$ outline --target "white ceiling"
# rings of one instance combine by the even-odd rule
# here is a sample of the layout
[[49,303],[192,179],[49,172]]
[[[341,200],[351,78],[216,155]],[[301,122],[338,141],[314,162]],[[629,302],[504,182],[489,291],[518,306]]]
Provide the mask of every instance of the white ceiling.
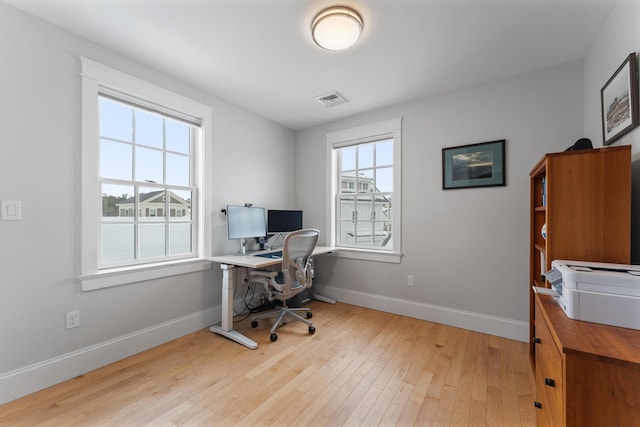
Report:
[[[7,3],[77,34],[295,130],[304,128],[386,106],[422,98],[583,58],[616,0],[2,0]],[[355,47],[339,52],[326,51],[316,46],[310,36],[310,22],[320,10],[336,4],[354,7],[363,16],[364,34]],[[313,99],[334,90],[339,92],[350,102],[329,109]]]

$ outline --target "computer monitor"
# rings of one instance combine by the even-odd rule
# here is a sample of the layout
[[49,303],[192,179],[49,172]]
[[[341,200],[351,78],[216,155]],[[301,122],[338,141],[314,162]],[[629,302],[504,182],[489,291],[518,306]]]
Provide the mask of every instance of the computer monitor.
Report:
[[240,253],[246,253],[245,246],[249,238],[262,237],[267,236],[265,208],[260,207],[238,206],[228,205],[226,209],[227,229],[228,239],[240,239]]
[[269,234],[284,233],[299,230],[303,228],[303,211],[299,210],[268,210],[267,217],[267,231]]

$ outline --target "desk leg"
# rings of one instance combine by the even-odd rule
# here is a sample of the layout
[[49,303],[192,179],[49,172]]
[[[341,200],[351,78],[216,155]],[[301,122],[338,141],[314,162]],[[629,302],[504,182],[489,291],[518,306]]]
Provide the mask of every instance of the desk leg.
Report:
[[233,265],[226,264],[222,264],[221,268],[223,272],[222,285],[222,300],[221,304],[222,314],[221,325],[216,325],[209,327],[210,331],[228,338],[241,344],[251,349],[256,349],[258,346],[256,342],[233,329],[233,289],[235,273]]

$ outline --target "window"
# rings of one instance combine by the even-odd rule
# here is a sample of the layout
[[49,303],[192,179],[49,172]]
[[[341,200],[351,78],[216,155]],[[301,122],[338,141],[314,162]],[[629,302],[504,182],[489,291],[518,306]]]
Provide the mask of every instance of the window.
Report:
[[401,251],[400,221],[401,137],[401,118],[375,124],[328,134],[327,138],[331,168],[331,221],[332,245],[346,249],[337,253],[350,257],[399,262]]
[[209,132],[211,108],[82,57],[83,76],[82,209],[82,243],[81,278],[83,289],[88,290],[199,270],[209,266],[204,257],[204,246],[210,247],[210,239],[206,239],[203,220],[204,194],[203,148]]
[[98,96],[99,160],[99,180],[102,210],[100,225],[99,268],[137,264],[157,260],[191,257],[198,237],[196,232],[197,213],[191,209],[191,202],[197,189],[193,178],[194,166],[194,146],[198,145],[199,126],[173,119],[165,115],[102,94]]

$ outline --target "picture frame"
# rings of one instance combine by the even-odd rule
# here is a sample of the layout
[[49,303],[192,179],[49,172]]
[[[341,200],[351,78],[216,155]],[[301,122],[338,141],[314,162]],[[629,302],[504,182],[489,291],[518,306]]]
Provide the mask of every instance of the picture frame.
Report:
[[442,170],[443,190],[481,187],[506,186],[505,139],[487,142],[444,148],[442,150]]
[[636,54],[632,52],[625,60],[601,89],[601,101],[602,123],[603,144],[608,146],[638,126],[639,122],[638,109],[638,82]]

